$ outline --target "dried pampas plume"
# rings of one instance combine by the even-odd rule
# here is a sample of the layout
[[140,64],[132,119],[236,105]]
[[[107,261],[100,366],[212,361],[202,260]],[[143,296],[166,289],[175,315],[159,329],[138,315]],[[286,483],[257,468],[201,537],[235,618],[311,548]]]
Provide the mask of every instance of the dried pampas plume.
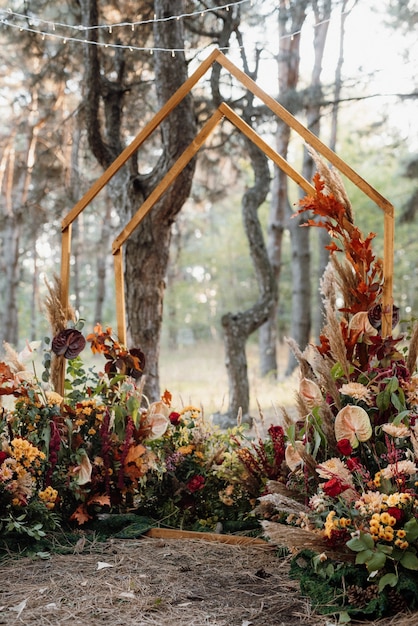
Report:
[[[55,274],[53,285],[50,285],[46,279],[45,282],[49,294],[45,299],[45,303],[46,315],[51,328],[52,336],[55,337],[58,333],[66,328],[69,321],[76,321],[76,317],[74,309],[68,305],[65,309],[62,304],[61,297],[62,287],[60,279]],[[54,354],[51,363],[50,377],[53,389],[59,393],[63,394],[63,383],[65,376],[65,358]]]
[[4,341],[3,346],[5,354],[5,361],[9,366],[11,370],[15,373],[25,370],[25,366],[19,361],[19,355],[12,346],[8,343]]
[[325,184],[325,189],[328,194],[332,194],[345,208],[347,220],[352,224],[354,221],[351,204],[346,192],[343,182],[339,173],[335,168],[329,167],[318,153],[309,144],[306,149],[313,160],[320,175]]
[[76,318],[74,309],[69,306],[65,309],[62,307],[61,296],[62,286],[59,277],[55,275],[53,286],[46,279],[45,282],[49,294],[45,299],[45,305],[46,315],[50,325],[53,336],[66,328],[68,321],[75,321]]

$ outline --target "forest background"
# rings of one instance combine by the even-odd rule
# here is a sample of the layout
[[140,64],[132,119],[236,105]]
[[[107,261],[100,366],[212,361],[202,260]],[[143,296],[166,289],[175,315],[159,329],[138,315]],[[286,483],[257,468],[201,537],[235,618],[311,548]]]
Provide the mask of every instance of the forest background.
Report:
[[[418,139],[416,130],[418,6],[414,0],[366,2],[351,0],[210,1],[162,0],[151,2],[85,0],[58,2],[9,0],[0,9],[0,103],[2,122],[0,137],[0,338],[21,350],[27,341],[42,339],[50,331],[42,308],[47,285],[60,270],[62,218],[215,46],[225,54],[345,160],[396,207],[396,226],[394,297],[405,330],[418,311],[418,241],[414,234],[418,199]],[[126,250],[127,327],[130,343],[143,348],[150,373],[147,392],[151,399],[168,387],[181,402],[203,403],[206,413],[222,413],[234,418],[240,406],[245,414],[292,402],[289,392],[295,367],[284,337],[293,336],[302,348],[318,335],[322,317],[318,283],[327,261],[321,229],[300,228],[301,220],[291,219],[301,192],[226,121],[208,140],[192,164],[141,225]],[[74,224],[70,300],[89,332],[97,322],[116,328],[112,241],[221,101],[225,101],[309,181],[316,169],[301,140],[227,73],[215,67],[156,135],[91,203]],[[383,253],[383,214],[372,202],[347,181],[346,187],[360,228],[376,233],[375,251]]]

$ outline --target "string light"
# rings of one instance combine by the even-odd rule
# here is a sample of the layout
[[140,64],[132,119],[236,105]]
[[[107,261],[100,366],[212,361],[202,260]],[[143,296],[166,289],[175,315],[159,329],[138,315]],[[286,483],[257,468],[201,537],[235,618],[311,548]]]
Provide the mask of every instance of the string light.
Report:
[[[154,13],[153,19],[135,21],[133,22],[121,22],[110,24],[102,24],[90,26],[74,25],[58,22],[54,22],[37,17],[31,17],[31,20],[35,21],[39,24],[44,24],[55,30],[57,27],[75,30],[102,30],[102,29],[131,27],[133,31],[135,26],[139,26],[156,23],[166,22],[174,20],[178,20],[198,16],[202,16],[207,13],[212,13],[216,8],[216,11],[223,10],[229,11],[231,7],[248,3],[253,4],[253,0],[237,0],[214,8],[200,9],[196,11],[169,16],[160,18]],[[28,15],[15,12],[8,8],[3,14],[26,20],[30,17]],[[1,16],[1,8],[0,13]]]
[[[208,9],[161,18],[157,18],[155,12],[153,20],[148,20],[133,22],[125,22],[110,24],[105,24],[94,26],[71,25],[43,20],[38,17],[31,17],[29,24],[47,24],[52,30],[52,32],[48,32],[20,24],[16,24],[1,16],[3,11],[0,8],[0,23],[7,27],[14,28],[18,28],[20,32],[30,32],[36,34],[41,35],[42,39],[49,38],[60,40],[65,44],[68,42],[79,43],[114,49],[125,49],[131,52],[136,51],[148,51],[151,55],[155,51],[171,53],[172,58],[176,52],[183,52],[196,53],[201,52],[201,48],[183,48],[141,47],[137,46],[89,40],[85,38],[71,37],[67,35],[61,35],[56,32],[56,28],[65,28],[85,32],[96,29],[106,29],[110,35],[116,27],[129,27],[133,32],[136,26],[152,23],[163,22],[176,19],[177,20],[194,16],[202,16],[206,13],[213,11],[213,9]],[[249,2],[253,6],[255,0],[238,0],[237,2],[229,3],[216,8],[216,10],[224,9],[229,12],[230,7]],[[3,15],[9,15],[16,18],[28,20],[29,16],[13,12],[10,8],[3,12]],[[288,34],[280,36],[279,40],[290,38],[293,42],[294,37],[301,34],[300,30]],[[315,28],[332,20],[328,18],[316,23]],[[228,52],[230,47],[223,47],[218,49],[223,52]]]

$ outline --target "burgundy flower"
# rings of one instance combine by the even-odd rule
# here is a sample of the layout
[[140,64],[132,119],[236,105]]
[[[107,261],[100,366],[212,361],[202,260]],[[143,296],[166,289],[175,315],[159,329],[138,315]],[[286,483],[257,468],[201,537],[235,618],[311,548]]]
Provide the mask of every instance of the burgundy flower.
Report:
[[170,413],[168,417],[172,425],[176,426],[180,423],[181,415],[177,412],[174,411]]
[[61,331],[52,339],[52,351],[59,356],[63,356],[67,359],[74,359],[79,355],[86,345],[86,341],[81,332],[75,329],[69,328]]
[[333,497],[337,496],[348,488],[348,485],[344,485],[339,479],[334,477],[322,485],[323,489],[327,496]]
[[6,452],[2,451],[0,451],[0,466],[9,456]]
[[[382,329],[381,328],[382,322],[382,308],[381,304],[377,304],[368,310],[368,318],[371,325],[378,330]],[[392,329],[398,324],[399,320],[399,307],[393,305],[392,314]]]
[[403,510],[396,507],[389,507],[387,511],[389,515],[390,515],[396,519],[397,523],[402,521],[404,519],[405,515],[404,511]]
[[345,462],[346,462],[347,467],[351,472],[359,470],[362,468],[362,465],[358,458],[354,457],[350,457],[352,458],[347,458]]
[[195,476],[191,478],[187,484],[187,487],[191,493],[193,493],[204,488],[205,480],[204,476],[199,475],[195,475]]
[[344,438],[337,442],[337,448],[341,455],[348,456],[352,453],[353,450],[349,440],[350,439]]

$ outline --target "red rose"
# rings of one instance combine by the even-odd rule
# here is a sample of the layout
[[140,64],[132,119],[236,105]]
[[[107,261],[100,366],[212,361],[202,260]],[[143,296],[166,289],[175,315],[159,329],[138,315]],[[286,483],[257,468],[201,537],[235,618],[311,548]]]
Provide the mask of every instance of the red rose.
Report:
[[348,485],[344,485],[338,478],[333,478],[328,481],[322,485],[323,489],[327,496],[333,497],[337,496],[348,488]]
[[177,426],[180,422],[181,415],[179,413],[172,411],[169,415],[169,419],[172,425]]
[[353,458],[347,458],[346,461],[347,468],[352,472],[358,470],[362,469],[362,465],[360,461],[355,457]]
[[352,453],[353,450],[349,440],[350,439],[344,438],[337,442],[337,448],[341,455],[348,456]]
[[197,475],[190,479],[191,480],[187,483],[187,487],[191,493],[193,493],[204,488],[205,480],[204,476],[199,475]]
[[404,519],[405,515],[404,511],[403,510],[396,507],[389,507],[387,511],[389,515],[390,515],[396,519],[397,523],[402,521]]
[[9,455],[5,452],[4,451],[0,451],[0,465],[4,462],[6,458],[8,458]]

